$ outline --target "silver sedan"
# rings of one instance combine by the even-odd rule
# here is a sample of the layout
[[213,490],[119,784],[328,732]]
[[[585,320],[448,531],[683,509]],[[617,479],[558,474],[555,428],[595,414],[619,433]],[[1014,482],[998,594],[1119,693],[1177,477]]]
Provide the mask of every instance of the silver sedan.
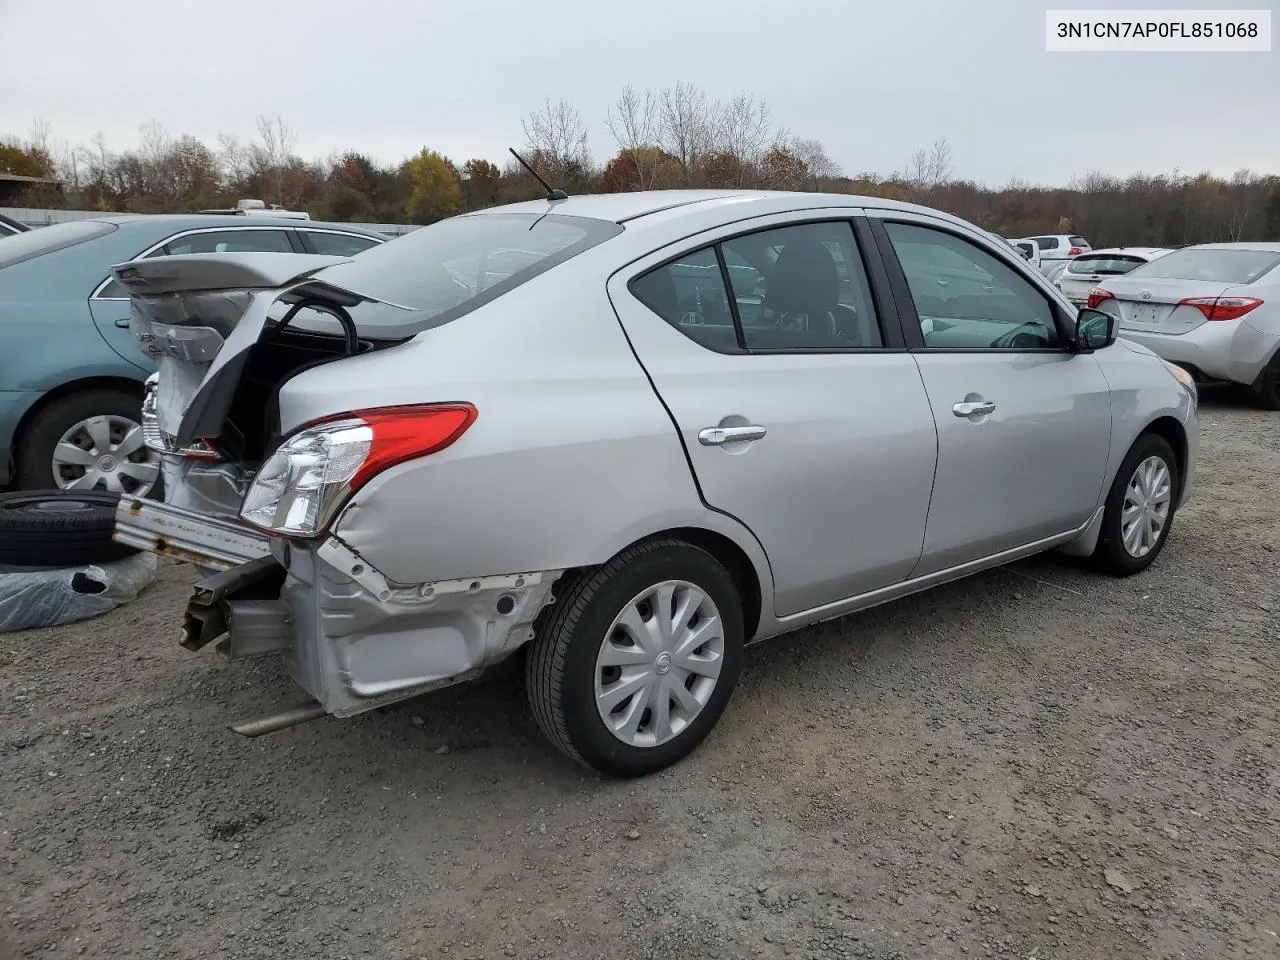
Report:
[[514,205],[445,220],[349,260],[264,254],[165,258],[116,268],[133,295],[133,330],[160,368],[144,413],[150,443],[164,461],[166,503],[124,499],[116,537],[206,567],[186,614],[185,646],[217,643],[229,657],[279,654],[312,703],[237,727],[253,735],[321,714],[347,716],[464,679],[516,653],[523,654],[533,717],[553,743],[571,757],[612,775],[641,776],[677,761],[704,739],[726,709],[747,645],[1052,548],[1088,558],[1109,574],[1137,574],[1157,557],[1192,486],[1198,440],[1195,387],[1188,374],[1117,336],[1112,316],[1074,308],[1006,243],[939,211],[872,198],[782,193],[680,191],[575,197]]

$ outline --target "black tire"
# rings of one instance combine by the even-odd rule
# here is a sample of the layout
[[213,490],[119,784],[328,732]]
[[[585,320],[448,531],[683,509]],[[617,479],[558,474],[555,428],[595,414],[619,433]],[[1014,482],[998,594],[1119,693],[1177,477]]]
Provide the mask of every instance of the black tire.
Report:
[[[16,488],[22,490],[51,490],[60,488],[54,474],[53,462],[55,449],[64,434],[76,424],[96,416],[113,416],[141,423],[141,400],[123,391],[110,389],[93,389],[60,397],[41,409],[23,431],[16,450]],[[162,481],[158,479],[146,497],[160,498]]]
[[[637,777],[656,772],[682,759],[704,740],[723,713],[742,667],[744,636],[742,601],[732,577],[711,554],[681,540],[659,539],[632,546],[599,568],[575,575],[556,586],[556,603],[548,609],[528,650],[526,662],[526,688],[532,712],[541,730],[556,747],[573,759],[612,777]],[[719,676],[704,706],[680,733],[663,743],[642,748],[622,741],[607,728],[595,705],[596,660],[610,625],[628,603],[648,588],[668,580],[684,580],[702,590],[716,606],[722,623],[724,644]]]
[[[1177,460],[1169,443],[1154,433],[1145,433],[1136,440],[1117,472],[1107,497],[1099,542],[1092,556],[1095,565],[1104,572],[1121,577],[1136,574],[1147,568],[1161,552],[1166,542],[1174,520],[1181,483]],[[1126,492],[1138,466],[1153,456],[1160,457],[1169,472],[1171,488],[1170,501],[1166,520],[1150,550],[1140,557],[1135,557],[1124,546],[1122,533],[1122,517]]]
[[1277,353],[1251,387],[1250,391],[1255,403],[1263,409],[1273,411],[1280,411],[1280,353]]
[[115,561],[137,553],[136,549],[117,543],[112,539],[118,495],[99,492],[33,491],[0,495],[0,564],[13,566],[57,568]]

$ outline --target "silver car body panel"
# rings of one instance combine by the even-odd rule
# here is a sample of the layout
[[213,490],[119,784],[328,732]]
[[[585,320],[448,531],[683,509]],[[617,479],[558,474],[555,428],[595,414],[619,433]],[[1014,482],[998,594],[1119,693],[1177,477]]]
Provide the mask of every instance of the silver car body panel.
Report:
[[[733,233],[828,217],[885,216],[948,227],[1009,263],[1068,315],[1070,304],[1012,249],[948,214],[878,199],[797,194],[676,191],[665,194],[580,197],[550,205],[560,214],[614,218],[627,229],[454,321],[424,330],[398,346],[304,369],[279,388],[279,427],[285,435],[308,423],[356,409],[440,402],[472,402],[480,415],[456,444],[384,471],[356,492],[325,536],[312,541],[272,539],[269,549],[288,573],[280,595],[291,611],[287,636],[276,645],[256,634],[243,650],[281,647],[295,679],[331,713],[344,715],[470,676],[524,644],[563,571],[600,564],[637,541],[656,535],[693,535],[739,553],[760,585],[755,641],[882,602],[1055,546],[1087,554],[1097,539],[1105,490],[1134,439],[1157,419],[1172,418],[1187,431],[1188,461],[1182,497],[1189,496],[1196,448],[1195,400],[1147,350],[1122,343],[1093,354],[885,350],[761,355],[718,355],[687,339],[629,294],[627,281],[663,260]],[[166,497],[189,504],[229,497],[248,477],[182,464]],[[766,436],[730,451],[698,444],[697,433],[737,417],[767,427]],[[978,422],[953,416],[950,406],[971,392],[992,398],[997,410]],[[547,213],[549,204],[536,200],[500,210]],[[219,493],[199,493],[199,469]],[[297,280],[263,292],[264,305]]]

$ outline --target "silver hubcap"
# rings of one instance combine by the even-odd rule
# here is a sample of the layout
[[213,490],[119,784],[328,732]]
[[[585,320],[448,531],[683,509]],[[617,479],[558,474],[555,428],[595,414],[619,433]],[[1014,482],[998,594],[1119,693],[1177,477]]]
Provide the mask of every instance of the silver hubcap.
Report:
[[1157,544],[1168,520],[1172,493],[1171,476],[1168,466],[1161,457],[1151,456],[1138,465],[1126,489],[1121,518],[1122,542],[1127,552],[1136,559],[1146,556]]
[[102,489],[112,492],[141,496],[148,494],[156,484],[160,473],[158,458],[145,444],[142,426],[126,417],[103,415],[88,418],[72,426],[61,438],[55,448],[52,463],[54,481],[63,490],[83,490]]
[[718,609],[708,595],[698,587],[686,581],[670,580],[650,587],[632,599],[609,627],[597,658],[595,673],[595,695],[599,715],[612,734],[623,742],[636,747],[654,747],[667,742],[687,728],[704,709],[717,684],[724,653],[724,628]]

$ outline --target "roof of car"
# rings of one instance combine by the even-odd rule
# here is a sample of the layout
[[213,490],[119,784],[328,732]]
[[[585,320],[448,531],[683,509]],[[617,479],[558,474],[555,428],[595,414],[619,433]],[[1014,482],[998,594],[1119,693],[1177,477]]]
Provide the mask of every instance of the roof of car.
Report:
[[237,215],[188,214],[110,214],[92,218],[98,221],[121,225],[143,222],[155,225],[169,224],[177,228],[218,227],[240,228],[253,227],[311,228],[337,229],[374,237],[382,237],[382,235],[363,227],[352,224],[260,216],[248,217]]
[[530,213],[585,217],[617,223],[623,223],[656,213],[683,207],[695,207],[703,211],[710,207],[786,198],[794,199],[798,208],[840,207],[888,209],[919,212],[954,220],[939,211],[913,204],[867,196],[786,191],[742,190],[659,190],[571,196],[559,201],[535,200],[489,208],[467,216],[501,213]]
[[1280,242],[1253,241],[1208,243],[1191,245],[1190,249],[1210,249],[1239,250],[1280,253]]

